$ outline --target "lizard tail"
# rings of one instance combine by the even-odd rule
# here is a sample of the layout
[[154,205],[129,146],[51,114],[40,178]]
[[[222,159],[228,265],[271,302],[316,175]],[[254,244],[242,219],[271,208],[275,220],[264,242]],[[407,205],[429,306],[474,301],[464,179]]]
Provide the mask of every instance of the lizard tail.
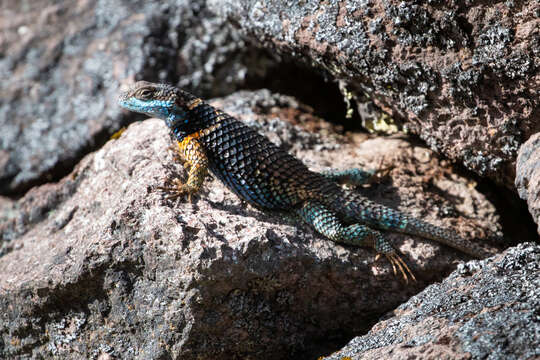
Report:
[[404,229],[397,231],[411,235],[415,235],[438,242],[458,250],[475,258],[482,258],[487,257],[491,254],[477,244],[460,236],[454,231],[431,224],[406,215],[403,217],[406,219],[407,223]]
[[386,230],[398,232],[433,240],[463,252],[476,258],[484,258],[493,254],[487,251],[479,245],[461,237],[456,232],[429,223],[415,218],[410,215],[388,207],[375,203],[368,199],[356,194],[350,193],[344,196],[345,200],[333,206],[340,213],[346,218],[348,222],[359,223],[365,224],[371,227]]

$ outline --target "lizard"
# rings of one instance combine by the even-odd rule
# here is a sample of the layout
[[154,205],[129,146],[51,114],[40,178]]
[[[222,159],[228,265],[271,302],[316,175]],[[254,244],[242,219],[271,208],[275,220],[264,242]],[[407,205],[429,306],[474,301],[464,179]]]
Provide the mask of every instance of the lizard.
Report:
[[260,210],[284,213],[301,219],[326,238],[338,243],[372,248],[377,252],[376,260],[383,255],[389,260],[395,275],[399,272],[405,281],[417,279],[400,254],[384,236],[383,231],[398,232],[433,240],[477,258],[489,255],[482,247],[457,235],[454,231],[434,225],[405,213],[374,202],[363,196],[342,187],[344,183],[359,185],[368,182],[373,172],[356,168],[322,173],[311,171],[303,162],[291,155],[249,126],[188,92],[170,85],[138,81],[120,93],[118,100],[120,106],[128,110],[164,120],[178,146],[178,151],[188,172],[187,180],[173,179],[173,186],[168,188],[174,197],[185,196],[189,197],[200,190],[209,170],[239,197]]

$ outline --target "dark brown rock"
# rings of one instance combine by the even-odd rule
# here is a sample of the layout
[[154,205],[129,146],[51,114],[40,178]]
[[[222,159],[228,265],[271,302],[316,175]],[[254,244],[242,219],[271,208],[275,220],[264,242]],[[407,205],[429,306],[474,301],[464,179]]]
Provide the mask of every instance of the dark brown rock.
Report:
[[529,211],[538,226],[538,231],[540,235],[540,133],[537,133],[521,146],[517,160],[516,169],[516,178],[515,185],[521,198],[527,202]]
[[441,283],[432,285],[395,310],[392,317],[377,324],[365,335],[354,339],[341,350],[325,358],[326,360],[359,359],[531,359],[540,357],[540,323],[538,319],[538,310],[540,306],[540,248],[538,244],[524,243],[501,254],[484,261],[475,261],[459,265],[457,270]]
[[262,46],[273,49],[317,67],[343,83],[359,102],[366,96],[396,120],[404,121],[406,128],[419,135],[431,148],[481,174],[513,188],[515,161],[520,144],[530,136],[540,130],[540,62],[540,16],[537,0],[492,2],[371,0],[361,1],[319,1],[311,0],[296,2],[245,0],[209,0],[212,9],[234,23]]
[[161,2],[108,0],[103,2],[89,1],[61,1],[39,0],[28,2],[8,0],[2,2],[0,16],[0,125],[2,132],[0,139],[0,194],[20,193],[35,185],[58,179],[68,173],[83,155],[103,144],[117,130],[134,117],[124,117],[115,103],[119,82],[129,79],[175,82],[188,89],[196,89],[200,96],[220,96],[232,91],[245,82],[249,73],[262,74],[271,63],[268,57],[244,43],[236,30],[210,12],[204,0],[170,0]]
[[[172,174],[186,175],[168,147],[171,143],[163,122],[155,119],[131,125],[118,140],[111,140],[97,152],[85,156],[70,175],[56,183],[34,188],[15,204],[8,201],[1,229],[3,248],[0,261],[0,357],[89,358],[111,356],[121,358],[229,359],[234,358],[270,359],[327,353],[354,335],[367,330],[377,317],[398,305],[430,282],[439,280],[467,256],[435,243],[396,234],[387,234],[404,253],[419,282],[407,285],[394,276],[386,261],[375,262],[373,250],[340,246],[314,234],[308,227],[249,208],[215,179],[207,181],[204,191],[191,203],[166,201],[158,188]],[[439,224],[455,228],[459,233],[473,237],[500,230],[493,206],[466,181],[429,150],[399,139],[374,139],[364,136],[349,139],[335,134],[312,134],[277,118],[282,117],[309,128],[320,121],[290,98],[261,91],[253,93],[243,92],[214,102],[260,130],[315,168],[356,166],[377,167],[382,161],[394,165],[390,179],[359,190],[374,199],[405,210]]]

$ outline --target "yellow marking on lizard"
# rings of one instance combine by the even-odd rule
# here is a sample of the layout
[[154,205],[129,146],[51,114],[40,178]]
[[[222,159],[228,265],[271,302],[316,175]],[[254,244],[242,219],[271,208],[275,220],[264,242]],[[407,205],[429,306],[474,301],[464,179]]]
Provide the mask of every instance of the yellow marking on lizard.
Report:
[[202,103],[202,100],[199,98],[198,98],[194,100],[189,104],[187,106],[189,110],[192,110],[200,104]]
[[125,125],[124,127],[121,128],[113,134],[112,134],[110,138],[111,140],[115,140],[121,137],[121,136],[126,129]]

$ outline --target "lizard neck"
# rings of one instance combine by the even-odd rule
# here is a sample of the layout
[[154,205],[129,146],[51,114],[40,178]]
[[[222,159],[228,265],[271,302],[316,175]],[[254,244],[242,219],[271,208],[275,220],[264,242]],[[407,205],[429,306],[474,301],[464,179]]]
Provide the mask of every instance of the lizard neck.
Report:
[[215,122],[217,115],[216,110],[210,105],[199,99],[195,99],[192,103],[187,105],[186,109],[174,108],[170,113],[165,120],[167,125],[175,136],[177,140],[182,141],[186,136],[202,130],[210,126]]
[[181,109],[176,109],[170,113],[165,120],[167,126],[173,133],[177,139],[181,141],[187,134],[187,131],[189,120],[187,112]]

